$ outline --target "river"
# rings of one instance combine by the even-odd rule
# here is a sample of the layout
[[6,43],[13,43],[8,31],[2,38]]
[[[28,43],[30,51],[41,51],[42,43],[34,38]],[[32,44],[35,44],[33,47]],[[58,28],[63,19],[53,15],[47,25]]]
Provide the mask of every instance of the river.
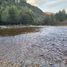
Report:
[[[61,66],[62,67],[65,67],[67,62],[67,26],[42,26],[44,27],[40,26],[42,27],[33,27],[36,29],[32,29],[32,27],[24,29],[26,30],[26,32],[22,30],[22,32],[18,32],[20,31],[16,30],[16,33],[13,33],[14,30],[8,31],[11,33],[6,32],[8,33],[2,31],[3,30],[4,29],[0,30],[1,35],[0,33],[0,58],[1,60],[5,59],[10,60],[14,62],[19,62],[24,61],[26,63],[38,63],[42,65],[46,65],[50,64],[51,65],[55,64],[54,67],[60,67],[58,64],[58,63],[62,63]],[[28,30],[32,30],[34,31],[29,31],[28,33]],[[5,36],[4,32],[5,33],[7,34]],[[7,31],[9,30],[4,30]],[[3,36],[2,33],[2,32],[3,32]],[[47,66],[42,66],[45,67]],[[17,33],[19,34],[16,34]]]

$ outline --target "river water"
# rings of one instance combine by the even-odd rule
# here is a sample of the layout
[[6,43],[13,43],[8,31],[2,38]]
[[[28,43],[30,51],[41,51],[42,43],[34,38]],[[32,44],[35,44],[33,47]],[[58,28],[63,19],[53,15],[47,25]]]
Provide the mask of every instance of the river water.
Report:
[[[27,27],[26,31],[27,29],[27,32],[23,31],[26,33],[21,32],[21,33],[15,35],[15,33],[11,35],[11,34],[10,35],[7,33],[8,34],[3,36],[1,33],[0,38],[0,59],[3,60],[5,59],[10,60],[14,62],[19,62],[24,61],[26,63],[38,63],[42,65],[44,66],[42,67],[47,67],[44,65],[49,65],[47,64],[53,65],[53,64],[55,65],[51,67],[65,67],[67,62],[67,26],[43,26],[42,28],[42,25],[40,29],[40,26],[38,31],[36,31],[32,29],[34,32],[30,31],[29,33],[28,30],[30,30],[32,27],[29,29]],[[12,29],[10,33],[12,33],[13,32]],[[2,31],[1,29],[0,33]],[[38,28],[37,26],[36,29]]]

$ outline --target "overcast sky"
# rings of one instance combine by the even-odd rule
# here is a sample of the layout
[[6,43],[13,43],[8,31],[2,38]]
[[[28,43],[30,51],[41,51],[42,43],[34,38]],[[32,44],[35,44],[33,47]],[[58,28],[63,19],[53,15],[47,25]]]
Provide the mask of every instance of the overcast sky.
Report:
[[67,13],[67,0],[27,0],[27,3],[31,3],[30,4],[38,7],[45,12],[51,12],[55,13],[59,11],[60,10],[65,9]]

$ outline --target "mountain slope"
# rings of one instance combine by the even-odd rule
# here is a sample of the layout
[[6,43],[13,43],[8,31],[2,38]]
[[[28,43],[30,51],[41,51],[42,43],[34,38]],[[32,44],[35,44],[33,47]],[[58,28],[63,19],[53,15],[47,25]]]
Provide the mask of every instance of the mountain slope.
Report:
[[25,2],[27,1],[23,0],[10,0],[12,1],[8,0],[1,0],[0,3],[1,4],[0,7],[0,22],[1,20],[0,24],[39,24],[43,21],[44,17],[43,12],[38,8],[31,5]]

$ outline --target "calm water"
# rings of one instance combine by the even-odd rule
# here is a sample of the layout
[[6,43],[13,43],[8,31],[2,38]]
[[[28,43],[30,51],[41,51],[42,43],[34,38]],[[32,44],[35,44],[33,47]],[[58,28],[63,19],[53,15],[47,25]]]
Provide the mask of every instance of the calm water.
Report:
[[[67,58],[67,26],[43,26],[42,28],[42,25],[40,29],[40,27],[28,27],[17,29],[18,28],[12,29],[0,29],[0,59],[7,59],[12,61],[17,62],[25,61],[25,63],[38,63],[44,66],[45,65],[49,65],[47,64],[53,65],[54,63],[54,66],[52,67],[65,67],[66,63],[65,66],[63,62],[65,62]],[[61,64],[58,64],[59,63]]]

